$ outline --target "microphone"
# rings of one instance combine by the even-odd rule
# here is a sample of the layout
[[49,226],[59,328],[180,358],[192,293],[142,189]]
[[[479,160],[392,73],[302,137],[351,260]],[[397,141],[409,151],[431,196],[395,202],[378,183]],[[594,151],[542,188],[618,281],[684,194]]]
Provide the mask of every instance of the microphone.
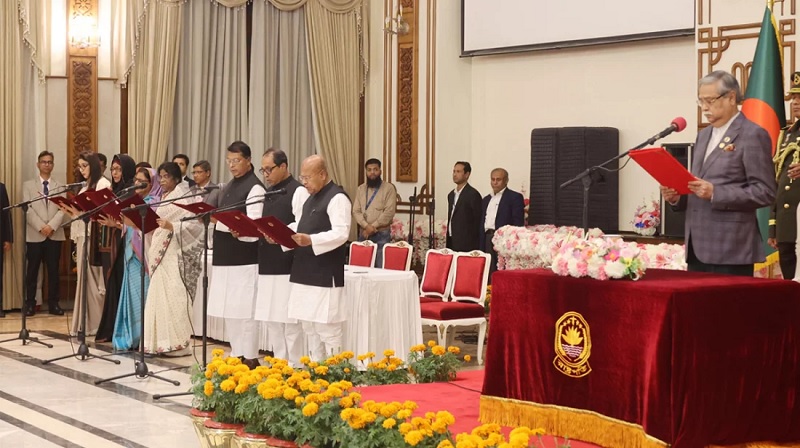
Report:
[[117,194],[118,197],[127,193],[131,191],[134,191],[143,189],[147,188],[148,184],[146,183],[138,183],[125,188],[119,191]]
[[283,195],[287,193],[286,189],[284,188],[280,188],[282,189],[273,190],[265,192],[262,196],[265,199],[271,196],[278,195]]
[[62,186],[62,187],[66,189],[79,186],[82,187],[86,185],[88,183],[85,181],[81,181],[83,182],[78,182],[66,184]]
[[686,120],[682,117],[677,117],[673,119],[669,127],[666,128],[657,134],[652,137],[648,140],[648,144],[651,144],[675,132],[679,132],[683,131],[686,127]]
[[193,190],[197,190],[210,191],[216,190],[220,188],[220,186],[218,185],[209,185],[205,187],[200,187],[196,185],[192,187]]

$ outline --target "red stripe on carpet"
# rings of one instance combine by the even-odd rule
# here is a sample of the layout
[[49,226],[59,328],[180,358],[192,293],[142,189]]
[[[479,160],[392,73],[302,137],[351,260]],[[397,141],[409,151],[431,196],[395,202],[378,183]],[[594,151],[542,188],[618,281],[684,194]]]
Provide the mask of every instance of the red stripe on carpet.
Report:
[[[362,395],[362,401],[369,400],[380,402],[403,401],[410,400],[416,402],[419,406],[414,415],[423,415],[427,412],[446,410],[453,414],[455,418],[455,424],[450,427],[451,433],[456,434],[470,431],[481,424],[478,419],[479,413],[479,402],[484,376],[484,370],[460,371],[455,381],[446,383],[411,384],[362,387],[357,389]],[[571,448],[599,448],[596,445],[578,441],[570,441]],[[544,436],[545,448],[552,448],[557,446],[553,437]]]

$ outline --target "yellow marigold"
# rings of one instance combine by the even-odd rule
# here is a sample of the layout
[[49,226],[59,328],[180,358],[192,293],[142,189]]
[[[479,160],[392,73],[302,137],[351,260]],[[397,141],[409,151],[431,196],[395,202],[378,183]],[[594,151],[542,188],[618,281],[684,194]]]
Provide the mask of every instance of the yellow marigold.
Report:
[[387,429],[389,429],[393,428],[396,424],[397,423],[395,419],[391,418],[387,418],[382,424],[383,427]]
[[471,360],[471,356],[469,355],[465,355],[464,357],[464,361],[466,362],[470,362]]
[[372,412],[364,412],[362,416],[365,422],[370,423],[374,422],[377,418],[377,414]]
[[350,419],[354,414],[356,410],[357,409],[351,408],[347,408],[340,412],[340,417],[341,419],[346,421]]
[[436,342],[433,340],[429,340],[427,344],[429,346],[427,347],[432,347],[436,345]]
[[215,358],[219,358],[223,356],[224,354],[224,350],[222,349],[217,348],[217,349],[212,350],[212,357]]
[[392,403],[391,403],[381,407],[379,412],[383,417],[388,418],[394,415],[399,410],[399,406],[396,405]]
[[341,353],[342,358],[346,359],[350,359],[354,358],[355,354],[351,351],[346,351]]
[[319,406],[315,403],[308,403],[302,408],[302,412],[304,416],[309,417],[315,415],[319,410]]
[[450,346],[447,348],[448,352],[452,353],[456,355],[460,354],[460,348],[456,346]]
[[438,444],[437,447],[438,448],[454,448],[453,444],[448,440],[444,440]]
[[351,371],[351,369],[349,368],[345,368],[342,370],[346,373],[350,373]]
[[444,347],[439,345],[436,345],[431,348],[431,352],[435,355],[440,356],[445,355],[446,351]]
[[319,363],[315,361],[313,361],[308,364],[308,366],[309,368],[314,369],[319,366]]
[[425,351],[426,347],[424,344],[419,344],[412,346],[410,349],[411,352],[421,352]]
[[418,405],[416,404],[418,403],[408,400],[403,403],[403,408],[412,411],[416,409],[417,409]]
[[339,406],[343,408],[348,408],[353,407],[354,403],[353,399],[348,396],[344,397],[342,397],[339,401]]
[[284,375],[289,376],[293,374],[294,373],[294,369],[292,367],[288,366],[284,366],[282,369],[281,373]]
[[207,370],[204,375],[207,379],[211,379],[213,375],[213,372]]
[[412,430],[404,435],[404,441],[411,446],[415,446],[419,444],[424,438],[423,432]]
[[311,361],[310,357],[308,356],[304,356],[300,358],[300,362],[305,365],[309,364]]
[[392,371],[396,371],[397,367],[397,366],[393,364],[386,366],[386,370],[392,372]]
[[408,423],[403,423],[399,425],[398,430],[403,436],[412,430],[412,425]]
[[491,433],[486,439],[486,446],[496,446],[501,443],[505,441],[503,434],[499,433]]
[[342,389],[337,386],[333,385],[331,385],[327,390],[327,391],[331,396],[336,397],[342,397],[343,393]]
[[509,443],[512,447],[516,448],[529,447],[530,437],[527,433],[517,433],[509,435]]
[[241,359],[237,357],[229,357],[226,359],[226,363],[231,366],[241,365]]
[[204,384],[204,394],[207,396],[211,396],[215,387],[211,381],[206,381]]
[[489,436],[490,434],[495,433],[499,433],[501,429],[499,425],[494,423],[487,423],[489,424],[484,424],[477,427],[472,430],[471,434],[474,435],[485,438]]
[[404,409],[397,412],[397,418],[402,419],[404,420],[408,418],[412,415],[412,411],[407,409]]
[[391,357],[395,355],[395,351],[390,349],[386,349],[388,350],[384,350],[383,354],[388,358],[389,357]]
[[384,370],[388,367],[387,363],[383,360],[378,363],[378,368],[382,370]]
[[293,388],[286,388],[283,393],[283,395],[284,399],[289,400],[294,400],[300,395],[299,391]]
[[234,390],[236,394],[242,394],[246,392],[249,388],[249,385],[240,383],[240,384],[237,385]]
[[236,382],[230,379],[226,379],[220,383],[220,389],[225,392],[229,392],[234,390],[237,386]]
[[224,364],[222,365],[221,365],[217,368],[217,372],[219,375],[226,376],[230,375],[232,372],[232,368],[230,365]]
[[327,375],[328,371],[328,367],[326,366],[319,366],[314,369],[314,370],[317,375]]
[[404,364],[404,362],[402,359],[398,358],[392,358],[391,360],[391,364],[396,366],[397,367],[398,367]]
[[436,419],[444,421],[447,425],[451,425],[455,423],[455,419],[454,417],[450,412],[446,411],[438,411],[436,414]]
[[366,361],[366,356],[364,355],[358,355],[357,359],[358,361],[362,361],[362,363],[365,359]]

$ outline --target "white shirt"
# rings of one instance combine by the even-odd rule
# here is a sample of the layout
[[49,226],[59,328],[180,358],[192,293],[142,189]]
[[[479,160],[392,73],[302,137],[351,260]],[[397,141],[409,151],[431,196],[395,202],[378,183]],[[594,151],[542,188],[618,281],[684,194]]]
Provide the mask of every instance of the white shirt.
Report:
[[453,204],[448,221],[448,235],[452,237],[452,232],[450,223],[452,219],[452,214],[455,209],[456,205],[461,193],[466,185],[466,184],[459,189],[457,186],[453,191],[454,195]]
[[732,122],[739,116],[740,112],[737,112],[730,120],[720,127],[712,127],[712,133],[705,154],[704,158],[704,162],[706,161],[712,152],[716,149],[727,132]]
[[484,225],[485,230],[495,230],[496,218],[497,213],[502,196],[506,188],[504,188],[496,194],[492,194],[489,202],[487,207],[485,220]]
[[[326,210],[332,227],[331,230],[310,235],[312,249],[315,255],[320,255],[331,251],[339,247],[348,240],[350,232],[352,205],[346,195],[342,194],[336,194],[329,203]],[[296,232],[298,224],[302,218],[303,207],[306,201],[310,196],[306,188],[296,188],[292,201],[293,213],[295,217],[295,222],[287,226]]]
[[[263,201],[259,200],[259,195],[262,199],[266,191],[261,185],[256,184],[252,187],[247,196],[246,202],[249,203],[246,207],[246,215],[252,219],[257,219],[262,217],[263,205]],[[214,229],[217,230],[230,233],[230,229],[222,222],[217,222]],[[238,240],[244,242],[254,242],[258,241],[258,238],[252,237],[239,237]]]

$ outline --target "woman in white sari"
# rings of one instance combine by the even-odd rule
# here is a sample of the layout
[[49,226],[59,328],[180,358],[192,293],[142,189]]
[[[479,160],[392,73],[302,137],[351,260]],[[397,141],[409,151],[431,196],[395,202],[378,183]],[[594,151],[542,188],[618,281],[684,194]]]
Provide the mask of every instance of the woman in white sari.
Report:
[[[144,341],[145,352],[173,356],[189,355],[190,336],[192,332],[190,318],[197,280],[200,270],[200,257],[202,249],[202,225],[195,220],[181,222],[181,218],[193,215],[173,203],[160,204],[157,211],[159,228],[154,231],[147,256],[150,275],[150,282],[147,294],[144,320],[145,324]],[[188,185],[181,182],[180,168],[173,162],[167,162],[158,167],[162,192],[161,201],[179,198],[189,193]],[[176,200],[177,204],[188,204],[194,202],[194,197]]]

